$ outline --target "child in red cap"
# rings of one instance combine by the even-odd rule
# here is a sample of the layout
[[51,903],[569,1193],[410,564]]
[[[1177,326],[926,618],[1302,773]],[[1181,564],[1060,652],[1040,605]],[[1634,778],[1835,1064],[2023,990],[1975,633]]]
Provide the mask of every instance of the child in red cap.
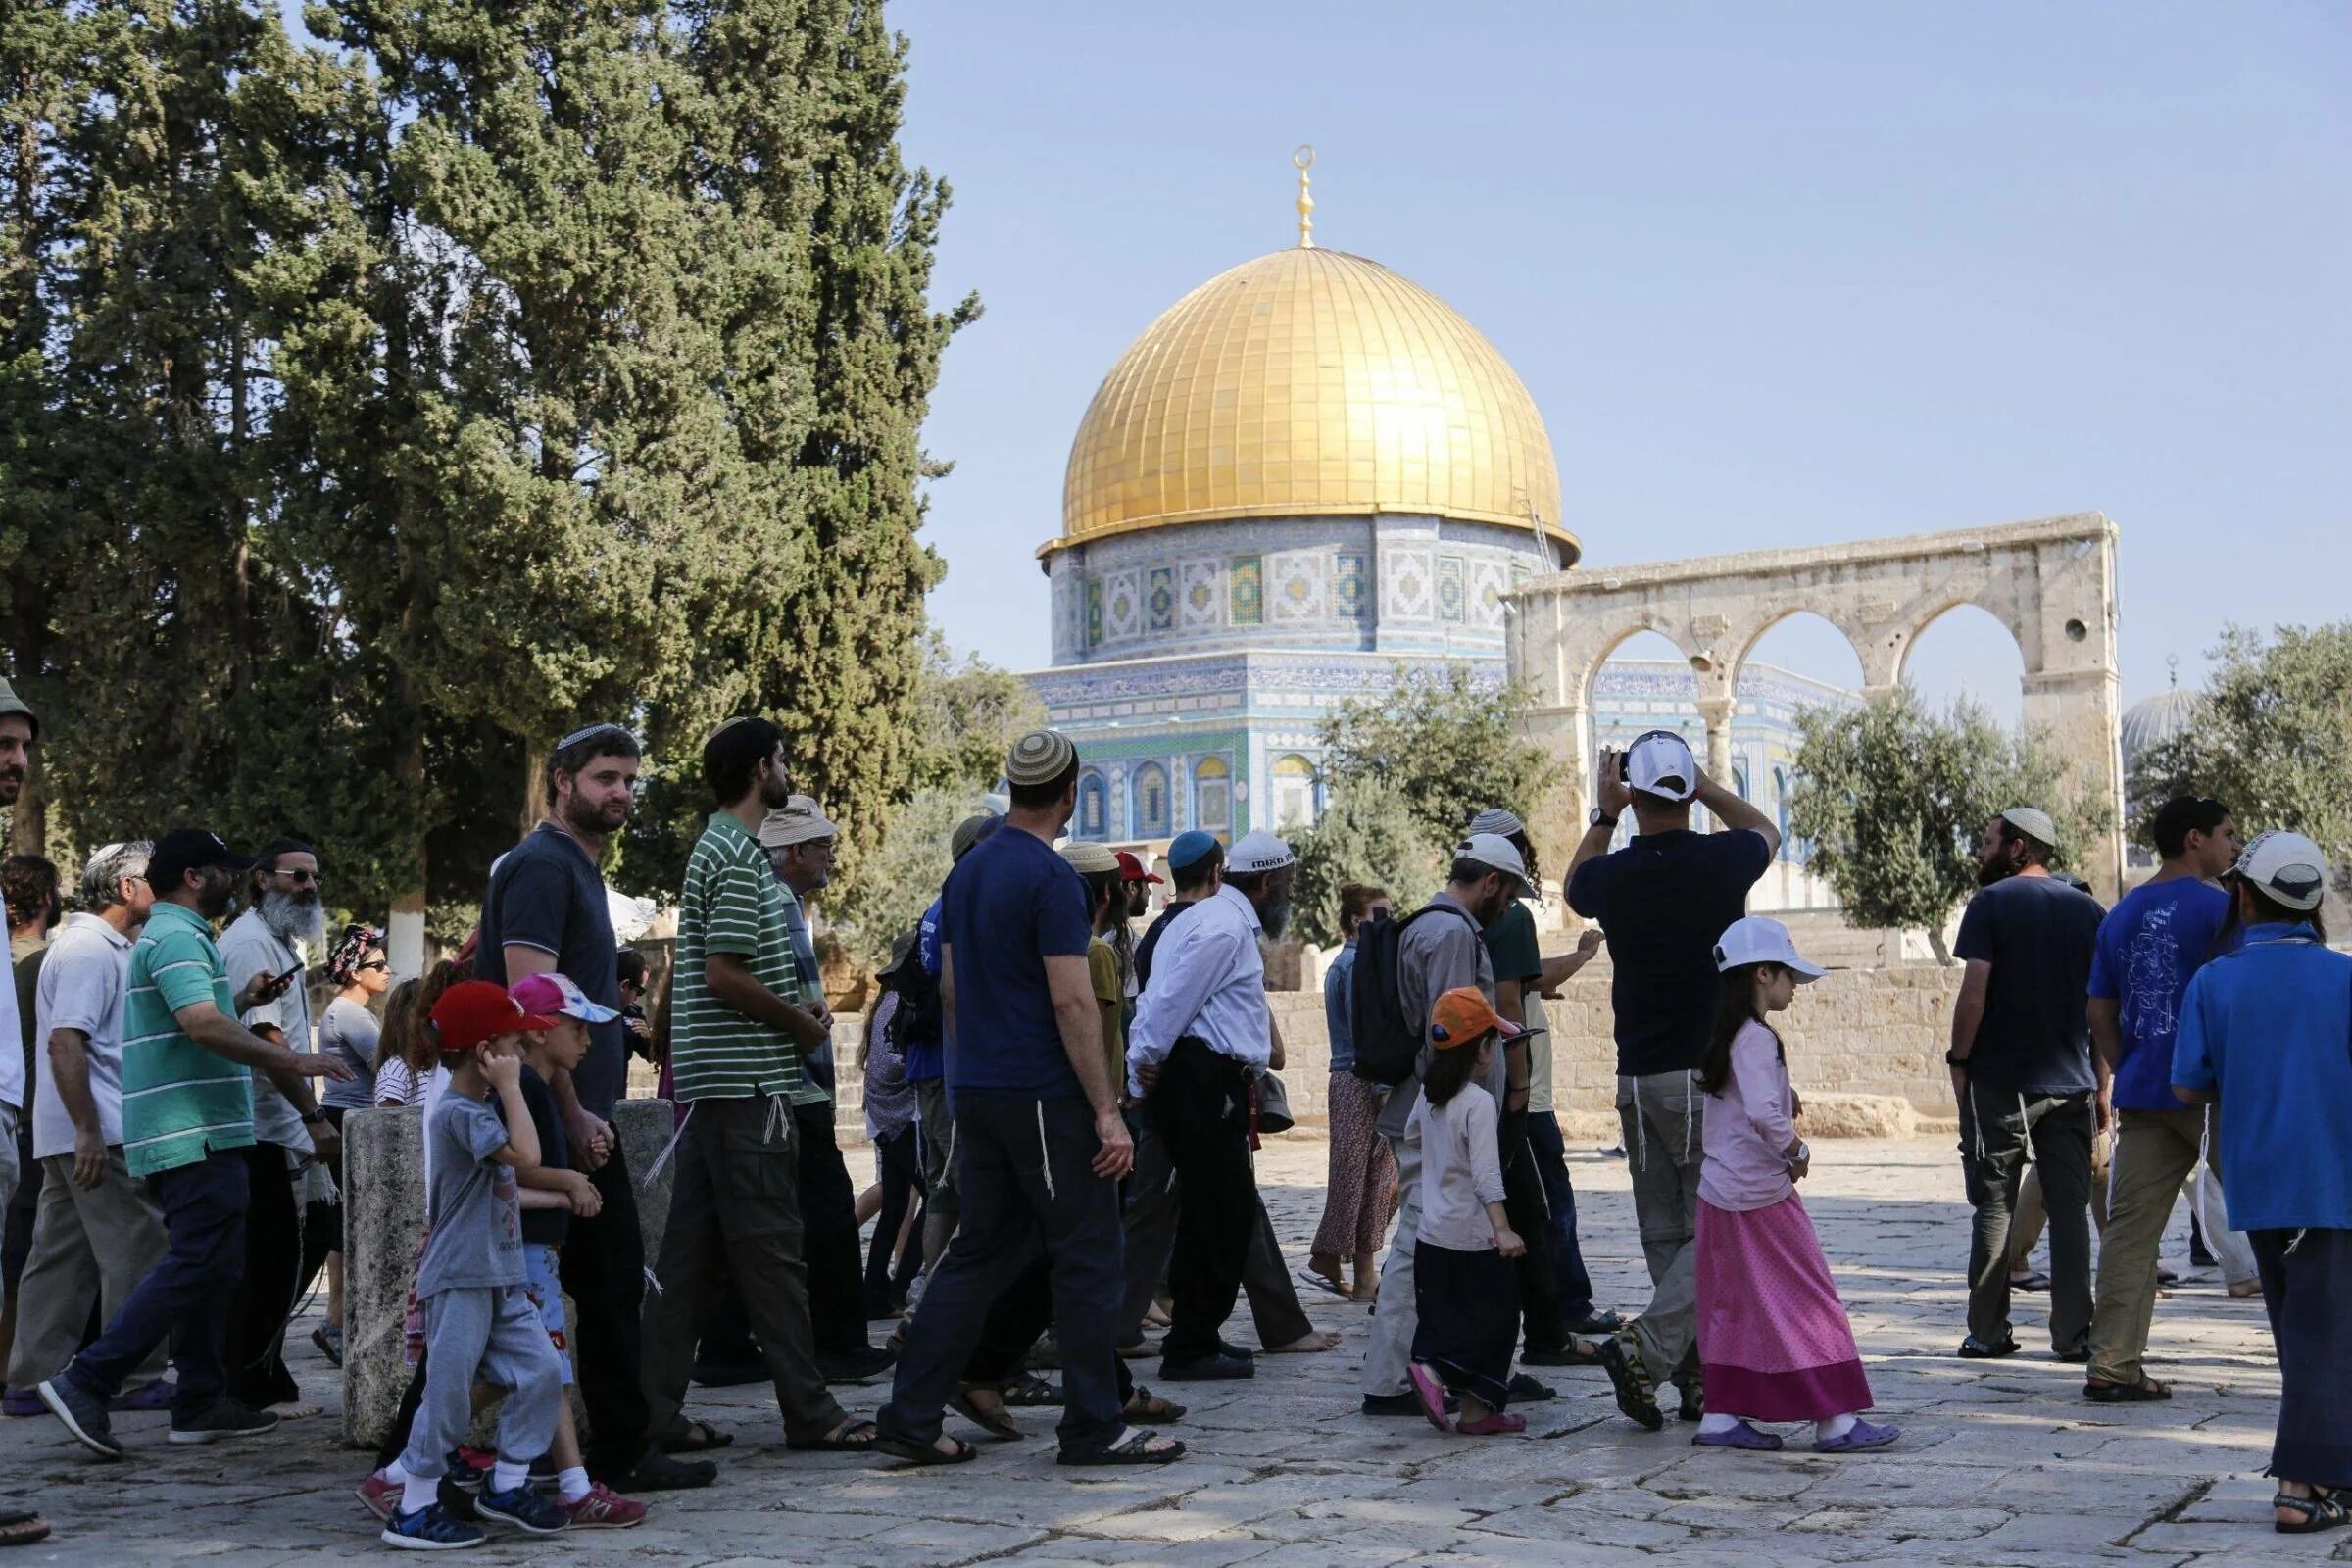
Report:
[[[1477,987],[1461,987],[1443,993],[1433,1005],[1428,1037],[1435,1054],[1411,1120],[1423,1152],[1423,1210],[1414,1255],[1417,1319],[1409,1376],[1427,1416],[1440,1430],[1477,1436],[1522,1433],[1525,1418],[1504,1412],[1520,1307],[1512,1260],[1525,1255],[1525,1243],[1508,1225],[1497,1139],[1497,1106],[1481,1080],[1492,1065],[1496,1039],[1516,1038],[1525,1031],[1499,1017]],[[1444,1404],[1447,1390],[1459,1399],[1459,1420],[1448,1420]]]

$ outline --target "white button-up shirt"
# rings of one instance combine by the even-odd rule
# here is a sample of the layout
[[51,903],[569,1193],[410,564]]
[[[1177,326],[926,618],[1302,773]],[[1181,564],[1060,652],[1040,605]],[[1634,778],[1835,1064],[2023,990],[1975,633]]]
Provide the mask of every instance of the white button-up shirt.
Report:
[[1265,996],[1263,961],[1257,941],[1261,926],[1255,907],[1244,893],[1228,884],[1167,929],[1154,952],[1152,978],[1138,1002],[1127,1055],[1130,1094],[1142,1095],[1141,1069],[1165,1060],[1180,1038],[1199,1038],[1212,1050],[1257,1070],[1268,1066],[1271,1051],[1271,1018]]

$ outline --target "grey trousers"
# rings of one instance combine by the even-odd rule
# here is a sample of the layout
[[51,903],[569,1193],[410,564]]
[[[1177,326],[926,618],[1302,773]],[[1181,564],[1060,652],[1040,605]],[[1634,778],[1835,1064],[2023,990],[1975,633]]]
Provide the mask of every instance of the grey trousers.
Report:
[[450,1289],[423,1300],[427,1348],[425,1387],[401,1463],[408,1474],[421,1479],[444,1475],[447,1454],[462,1443],[472,1421],[471,1389],[478,1382],[509,1389],[498,1421],[498,1455],[508,1463],[525,1463],[550,1451],[564,1395],[562,1364],[539,1315],[523,1286]]
[[1699,1369],[1696,1348],[1695,1230],[1703,1153],[1704,1100],[1690,1072],[1619,1077],[1617,1102],[1632,1179],[1632,1192],[1640,1235],[1653,1287],[1652,1300],[1630,1327],[1647,1369],[1656,1382],[1674,1382],[1688,1394],[1698,1389]]
[[1367,1396],[1396,1396],[1407,1391],[1412,1347],[1417,1329],[1415,1259],[1421,1211],[1420,1191],[1422,1149],[1419,1141],[1391,1136],[1387,1141],[1396,1167],[1399,1194],[1395,1230],[1380,1274],[1378,1301],[1374,1309],[1371,1343],[1365,1355],[1360,1391]]
[[734,1280],[774,1386],[788,1442],[811,1442],[825,1437],[846,1419],[816,1365],[804,1254],[794,1119],[783,1101],[746,1097],[694,1101],[678,1144],[671,1200],[656,1271],[659,1287],[647,1297],[642,1323],[642,1383],[655,1441],[678,1433],[695,1351],[718,1293],[722,1265]]
[[2012,1339],[2009,1232],[2028,1156],[2039,1170],[2047,1210],[2051,1259],[2050,1329],[2054,1350],[2064,1355],[2086,1348],[2092,1309],[2089,1212],[2094,1113],[2089,1093],[2034,1099],[1971,1086],[1960,1103],[1960,1145],[1967,1197],[1975,1211],[1970,1257],[1969,1334],[1985,1345],[2001,1345]]
[[[100,1306],[102,1321],[111,1322],[140,1282],[163,1258],[168,1245],[161,1207],[144,1182],[129,1176],[121,1146],[114,1146],[99,1186],[86,1191],[74,1184],[72,1155],[51,1156],[41,1162],[45,1173],[27,1264],[19,1285],[16,1338],[6,1374],[9,1387],[28,1389],[60,1372],[76,1353],[94,1302]],[[169,1344],[161,1341],[133,1376],[133,1388],[163,1377],[168,1361]]]
[[[1165,1276],[1174,1248],[1181,1192],[1164,1144],[1147,1117],[1136,1130],[1136,1161],[1129,1179],[1128,1200],[1122,1220],[1125,1254],[1125,1279],[1118,1343],[1134,1341]],[[1261,1196],[1244,1268],[1243,1287],[1261,1347],[1269,1348],[1294,1342],[1312,1332],[1313,1325],[1304,1312]]]

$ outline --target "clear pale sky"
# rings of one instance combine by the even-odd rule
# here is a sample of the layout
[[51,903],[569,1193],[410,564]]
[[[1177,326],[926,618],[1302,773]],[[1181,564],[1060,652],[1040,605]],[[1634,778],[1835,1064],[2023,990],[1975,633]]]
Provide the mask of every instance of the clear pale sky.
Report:
[[[1314,142],[1317,241],[1373,258],[1438,293],[1494,340],[1536,396],[1559,459],[1566,516],[1595,565],[1970,526],[2096,509],[2121,524],[2121,640],[2127,702],[2163,689],[2170,654],[2191,683],[2225,623],[2307,622],[2352,614],[2352,8],[2339,4],[1451,4],[1380,0],[1189,0],[1184,6],[904,0],[889,13],[912,42],[906,152],[954,184],[935,284],[942,306],[977,288],[987,315],[951,344],[924,443],[956,469],[931,486],[927,537],[951,567],[930,611],[956,647],[1017,669],[1049,662],[1048,596],[1032,551],[1055,533],[1067,443],[1102,374],[1153,317],[1199,281],[1295,239],[1293,146]],[[2018,655],[1990,617],[1957,612],[1923,637],[1913,670],[1933,697],[1976,687],[2013,715]],[[1826,623],[1785,622],[1757,655],[1841,681],[1859,668]]]

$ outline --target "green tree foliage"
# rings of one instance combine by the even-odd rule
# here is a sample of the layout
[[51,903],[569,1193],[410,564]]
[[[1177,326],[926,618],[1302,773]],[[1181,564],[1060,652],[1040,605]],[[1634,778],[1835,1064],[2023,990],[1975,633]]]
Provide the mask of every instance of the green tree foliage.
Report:
[[1942,715],[1927,710],[1908,687],[1885,701],[1852,708],[1806,708],[1796,713],[1800,737],[1790,808],[1791,833],[1811,848],[1809,867],[1828,882],[1857,925],[1926,929],[1944,962],[1941,928],[1950,913],[1978,885],[1974,850],[1987,821],[2007,806],[2035,805],[2048,811],[2059,828],[2058,863],[2064,865],[2082,844],[2109,825],[2067,780],[2049,748],[2034,733],[2011,733],[1993,724],[1981,708],[1963,700]]
[[1470,818],[1483,808],[1501,808],[1526,815],[1550,781],[1555,765],[1547,754],[1516,733],[1514,714],[1526,700],[1523,691],[1483,684],[1466,663],[1450,662],[1440,668],[1396,666],[1395,689],[1379,698],[1350,700],[1325,719],[1321,732],[1332,798],[1338,802],[1361,781],[1385,781],[1400,795],[1426,848],[1443,855],[1460,842]]
[[1047,723],[1045,708],[1025,679],[972,657],[956,665],[944,640],[931,634],[913,704],[918,745],[913,757],[913,779],[919,788],[982,791],[993,789],[1001,779],[1013,742],[1022,734]]
[[845,844],[846,868],[816,900],[826,933],[855,963],[872,971],[886,962],[894,940],[913,927],[940,891],[952,866],[950,840],[956,824],[986,808],[978,790],[934,787],[919,792],[892,813],[886,837],[870,850]]
[[2189,731],[2137,760],[2131,782],[2134,824],[2143,836],[2157,807],[2176,794],[2210,795],[2229,804],[2243,831],[2283,827],[2305,834],[2321,845],[2340,873],[2352,863],[2352,620],[2312,627],[2278,627],[2271,636],[2232,626],[2210,655],[2214,662],[2200,714]]
[[1296,930],[1308,942],[1326,946],[1339,942],[1339,891],[1348,882],[1387,887],[1400,912],[1419,907],[1444,883],[1447,859],[1429,840],[1427,828],[1402,788],[1377,777],[1357,777],[1336,793],[1324,814],[1293,845],[1299,858],[1294,893]]

